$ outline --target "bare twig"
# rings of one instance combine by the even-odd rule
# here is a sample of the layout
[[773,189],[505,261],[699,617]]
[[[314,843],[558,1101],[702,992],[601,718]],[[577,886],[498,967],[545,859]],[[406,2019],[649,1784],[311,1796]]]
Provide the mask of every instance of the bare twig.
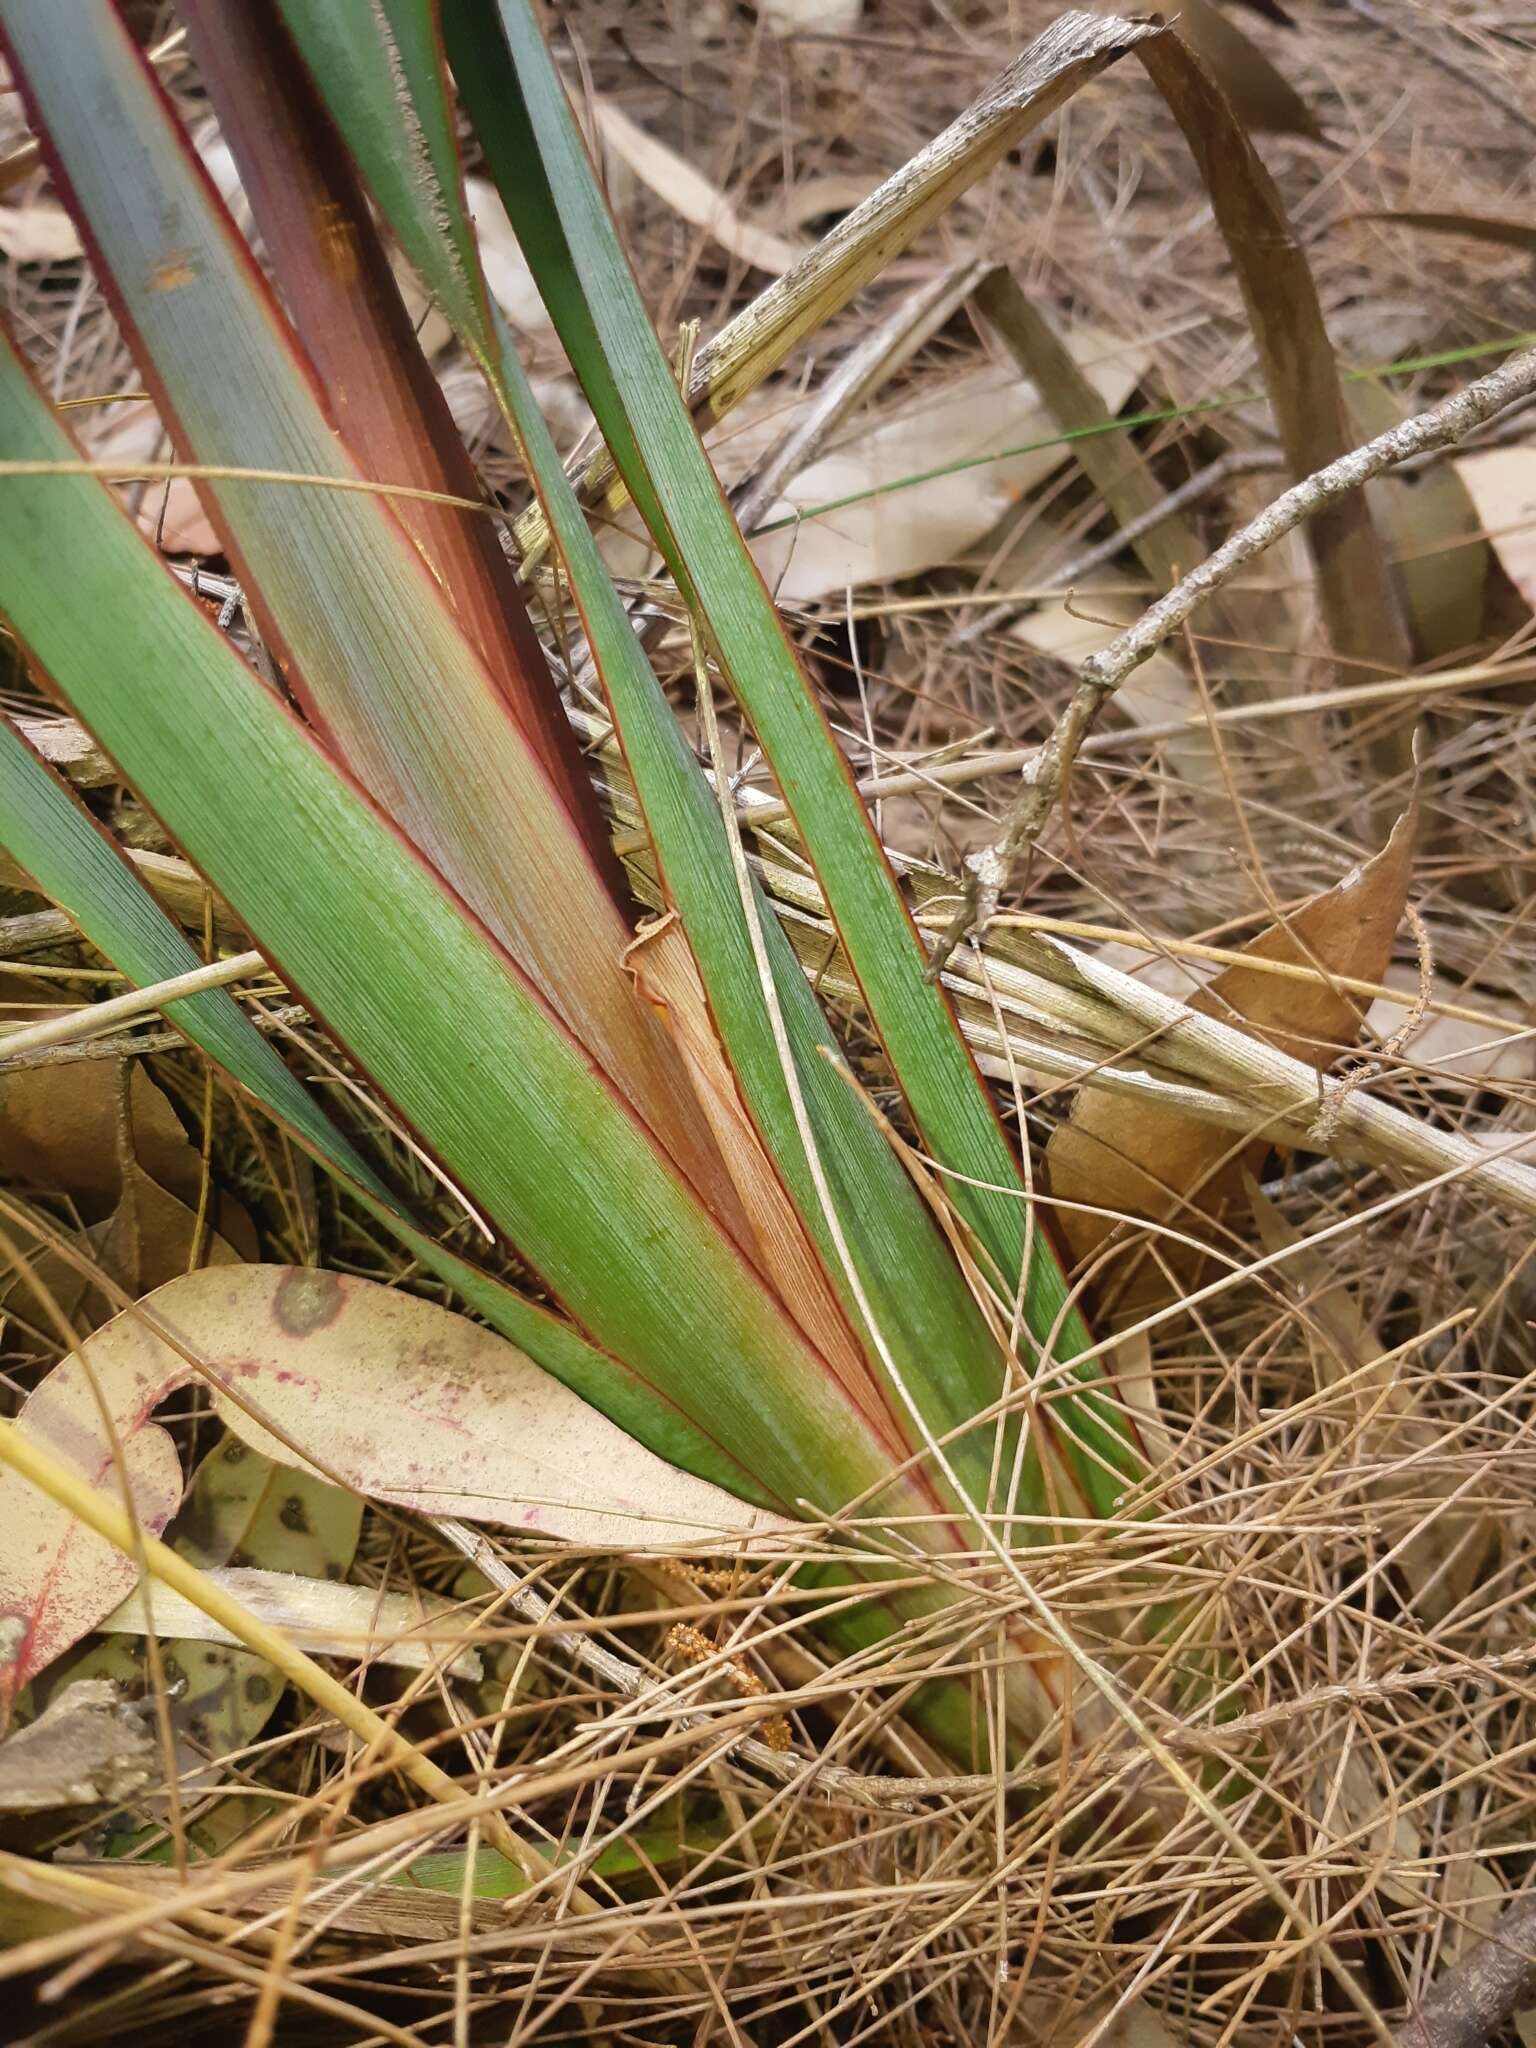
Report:
[[967,857],[961,905],[930,962],[928,976],[936,979],[968,932],[986,925],[1019,864],[1033,848],[1070,775],[1071,766],[1105,699],[1241,569],[1327,505],[1409,459],[1455,443],[1511,404],[1536,391],[1536,349],[1519,354],[1434,407],[1401,423],[1295,484],[1234,534],[1133,624],[1080,666],[1078,685],[1058,721],[1022,774],[1025,786],[996,842]]
[[[1206,465],[1141,514],[1126,521],[1119,529],[1049,572],[1053,583],[1069,587],[1123,552],[1161,524],[1193,506],[1236,477],[1286,466],[1279,450],[1258,448],[1231,450]],[[958,628],[953,636],[956,645],[968,645],[1009,624],[1028,607],[1030,600],[1001,600]]]
[[1515,1900],[1499,1915],[1486,1939],[1441,1978],[1420,2007],[1398,2030],[1396,2048],[1483,2048],[1518,2013],[1536,2005],[1536,1897],[1528,1896]]

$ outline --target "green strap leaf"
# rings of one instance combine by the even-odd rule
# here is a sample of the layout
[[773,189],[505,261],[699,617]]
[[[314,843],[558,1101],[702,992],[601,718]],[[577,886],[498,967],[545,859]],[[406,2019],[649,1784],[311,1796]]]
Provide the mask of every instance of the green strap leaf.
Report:
[[[92,477],[12,473],[0,495],[0,604],[21,639],[174,836],[436,1155],[527,1257],[591,1339],[664,1397],[616,1416],[653,1448],[748,1497],[790,1507],[807,1489],[829,1507],[882,1478],[886,1467],[819,1358],[808,1350],[759,1279],[512,962],[273,695],[260,687],[210,620],[158,565],[108,491]],[[0,458],[31,464],[78,462],[77,452],[10,347],[0,352]],[[700,1419],[681,1446],[668,1434],[678,1410]],[[705,1466],[695,1465],[704,1434],[719,1448]],[[604,1390],[582,1389],[611,1413]]]
[[[561,1380],[594,1401],[601,1389],[608,1412],[615,1415],[616,1398],[635,1419],[656,1399],[617,1360],[588,1343],[573,1326],[452,1252],[420,1228],[368,1162],[284,1063],[272,1045],[226,990],[211,990],[167,1005],[165,1014],[283,1127],[426,1267],[443,1279],[491,1324]],[[203,964],[181,932],[145,889],[118,847],[8,720],[0,720],[0,840],[49,897],[72,916],[90,942],[142,987],[170,979]],[[686,1424],[678,1414],[668,1424],[672,1442],[682,1445]],[[692,1455],[707,1461],[714,1449],[700,1436]]]
[[[711,1011],[746,1102],[855,1327],[859,1319],[812,1180],[768,1014],[718,805],[631,627],[504,325],[494,313],[487,330],[469,332],[511,424],[554,535],[652,835],[669,899],[678,911],[708,994]],[[840,1069],[836,1039],[781,927],[754,884],[754,902],[801,1090],[862,1283],[933,1428],[947,1434],[994,1406],[1002,1385],[1001,1353],[955,1261],[912,1183]],[[441,304],[479,308],[484,294],[461,288],[465,249],[478,270],[478,253],[458,182],[434,182],[429,195],[397,173],[414,135],[425,137],[431,163],[441,171],[454,138],[441,66],[402,83],[393,69],[353,60],[327,12],[300,0],[284,2],[333,117],[370,178],[375,199]],[[390,21],[408,48],[426,47],[418,26],[431,18],[427,0],[384,0]],[[984,1475],[991,1461],[993,1428],[974,1431],[961,1456]],[[885,1392],[896,1440],[912,1445],[913,1428]],[[1026,1513],[1041,1503],[1037,1471],[1020,1506]]]
[[[1023,1177],[944,994],[925,979],[926,955],[862,803],[715,479],[629,269],[561,84],[528,0],[499,0],[500,34],[489,5],[455,6],[443,15],[450,59],[509,215],[619,470],[691,611],[756,731],[811,859],[870,1013],[926,1144],[955,1177],[948,1190],[1008,1287],[1023,1284],[1027,1328],[1067,1359],[1088,1345],[1054,1254],[1037,1230],[1030,1255]],[[1057,1417],[1090,1451],[1078,1464],[1096,1502],[1107,1507],[1141,1461],[1117,1416],[1089,1395],[1058,1401]]]
[[[728,1183],[698,1135],[697,1105],[660,1025],[635,1002],[620,959],[630,933],[568,810],[412,542],[384,500],[364,490],[298,489],[283,483],[223,480],[208,483],[209,503],[283,670],[315,728],[530,975],[628,1099],[718,1205],[729,1203]],[[3,0],[0,17],[9,48],[145,374],[188,459],[363,483],[274,300],[110,0],[81,0],[66,11]]]

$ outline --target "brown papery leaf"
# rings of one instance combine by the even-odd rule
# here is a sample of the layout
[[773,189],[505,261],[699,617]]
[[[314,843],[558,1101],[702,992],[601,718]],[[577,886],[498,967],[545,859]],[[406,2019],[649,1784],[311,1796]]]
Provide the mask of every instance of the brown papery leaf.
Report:
[[[229,1263],[257,1253],[255,1229],[240,1203],[212,1188],[201,1228],[197,1220],[203,1165],[169,1104],[136,1063],[87,1061],[22,1070],[0,1089],[0,1173],[45,1193],[66,1195],[88,1227],[73,1238],[74,1249],[122,1293],[138,1296],[195,1265]],[[63,1314],[89,1328],[113,1311],[113,1297],[93,1287],[87,1268],[45,1245],[32,1254],[32,1270]],[[33,1318],[38,1310],[35,1282],[20,1274],[0,1282],[0,1301]]]
[[[1261,1161],[1267,1148],[1261,1132],[1245,1144],[1240,1134],[1090,1087],[1080,1091],[1070,1119],[1056,1129],[1045,1153],[1052,1195],[1060,1201],[1091,1204],[1117,1213],[1103,1216],[1067,1209],[1058,1212],[1060,1230],[1075,1261],[1100,1252],[1120,1227],[1120,1216],[1146,1218],[1198,1236],[1244,1204],[1243,1167]],[[1244,948],[1246,958],[1312,966],[1332,975],[1380,982],[1401,920],[1411,871],[1415,814],[1410,808],[1376,857]],[[1323,978],[1303,980],[1234,964],[1196,997],[1190,1008],[1243,1026],[1294,1058],[1324,1069],[1357,1038],[1366,1003]],[[1100,1290],[1115,1305],[1140,1309],[1169,1296],[1207,1263],[1194,1249],[1155,1239],[1166,1273],[1137,1235],[1126,1257],[1107,1269]]]
[[1178,28],[1203,59],[1229,100],[1235,114],[1249,131],[1294,134],[1320,143],[1324,138],[1315,116],[1306,102],[1261,49],[1211,0],[1182,0],[1178,10]]
[[[1224,92],[1181,36],[1167,33],[1136,45],[1136,54],[1169,106],[1191,149],[1240,285],[1282,444],[1294,478],[1301,479],[1347,452],[1352,443],[1336,365],[1310,267],[1276,188]],[[1360,492],[1335,497],[1306,523],[1304,531],[1313,560],[1329,640],[1337,655],[1365,663],[1372,672],[1411,667],[1410,641],[1384,551]]]
[[125,1084],[123,1062],[92,1060],[20,1070],[0,1080],[0,1176],[44,1193],[68,1195],[86,1223],[107,1217],[123,1191],[119,1134],[124,1086],[135,1161],[163,1188],[185,1202],[196,1203],[201,1163],[169,1103],[137,1063],[129,1068]]
[[[594,1544],[670,1551],[709,1538],[723,1544],[786,1525],[652,1455],[498,1335],[444,1309],[381,1285],[313,1269],[242,1265],[203,1270],[172,1281],[86,1339],[29,1395],[15,1426],[113,1500],[122,1498],[115,1435],[140,1526],[160,1534],[182,1500],[183,1474],[173,1440],[152,1418],[156,1407],[203,1368],[217,1388],[218,1413],[243,1441],[266,1456],[401,1506]],[[0,1705],[102,1620],[138,1581],[137,1564],[7,1468],[0,1477]]]

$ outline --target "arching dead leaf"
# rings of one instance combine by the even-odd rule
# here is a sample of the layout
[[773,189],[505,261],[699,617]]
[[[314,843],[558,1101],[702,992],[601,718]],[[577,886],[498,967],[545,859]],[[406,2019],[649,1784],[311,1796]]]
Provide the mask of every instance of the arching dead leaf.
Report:
[[[1313,966],[1324,971],[1317,979],[1301,980],[1239,965],[1227,969],[1196,997],[1191,1008],[1242,1026],[1291,1056],[1324,1070],[1357,1039],[1366,1003],[1329,982],[1327,974],[1378,981],[1386,969],[1406,898],[1414,839],[1414,812],[1408,811],[1377,856],[1283,922],[1267,929],[1245,951],[1247,958]],[[1119,1216],[1147,1218],[1198,1235],[1243,1204],[1243,1162],[1263,1155],[1266,1143],[1259,1129],[1246,1146],[1240,1134],[1090,1087],[1080,1091],[1070,1120],[1056,1128],[1045,1154],[1053,1197],[1096,1206],[1115,1213],[1097,1216],[1066,1208],[1059,1212],[1059,1229],[1075,1260],[1087,1260],[1103,1249],[1120,1228]],[[1105,1275],[1105,1296],[1127,1309],[1164,1297],[1205,1263],[1192,1249],[1165,1241],[1158,1252],[1166,1271],[1137,1237],[1134,1248]]]

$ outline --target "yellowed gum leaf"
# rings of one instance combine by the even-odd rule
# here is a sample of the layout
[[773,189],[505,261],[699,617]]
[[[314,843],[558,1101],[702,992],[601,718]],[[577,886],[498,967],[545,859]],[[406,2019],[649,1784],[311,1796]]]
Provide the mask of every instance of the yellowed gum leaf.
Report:
[[636,177],[676,212],[745,263],[776,277],[790,270],[806,249],[750,221],[711,178],[634,122],[613,100],[601,99],[596,104],[596,124],[604,146],[626,164]]
[[223,544],[205,514],[194,483],[185,477],[172,477],[168,483],[153,483],[145,494],[136,520],[140,531],[155,540],[166,555],[211,555],[221,553]]
[[[421,1670],[438,1666],[448,1675],[477,1680],[481,1675],[481,1659],[471,1647],[454,1649],[446,1639],[462,1628],[462,1618],[450,1602],[248,1567],[212,1567],[207,1576],[262,1619],[286,1630],[308,1654],[377,1661],[399,1668]],[[182,1596],[162,1586],[151,1587],[148,1610],[156,1635],[206,1643],[238,1646],[239,1639]],[[138,1585],[100,1624],[103,1631],[137,1634],[146,1632],[144,1589]],[[443,1623],[446,1615],[456,1616],[451,1627]]]
[[193,1475],[172,1538],[176,1550],[204,1570],[227,1565],[251,1566],[312,1579],[340,1579],[351,1566],[360,1535],[363,1501],[355,1494],[266,1458],[232,1434],[207,1454]]
[[[96,1394],[111,1415],[141,1524],[159,1535],[181,1500],[183,1475],[171,1438],[150,1419],[161,1400],[195,1376],[192,1358],[223,1388],[215,1403],[229,1426],[262,1454],[399,1505],[596,1545],[667,1550],[706,1540],[724,1545],[787,1525],[662,1462],[495,1334],[434,1305],[371,1283],[310,1269],[237,1265],[207,1269],[172,1281],[89,1337],[51,1372],[24,1404],[16,1426],[100,1489],[119,1489],[120,1479]],[[135,1564],[9,1470],[0,1472],[0,1701],[101,1621],[138,1580]]]

